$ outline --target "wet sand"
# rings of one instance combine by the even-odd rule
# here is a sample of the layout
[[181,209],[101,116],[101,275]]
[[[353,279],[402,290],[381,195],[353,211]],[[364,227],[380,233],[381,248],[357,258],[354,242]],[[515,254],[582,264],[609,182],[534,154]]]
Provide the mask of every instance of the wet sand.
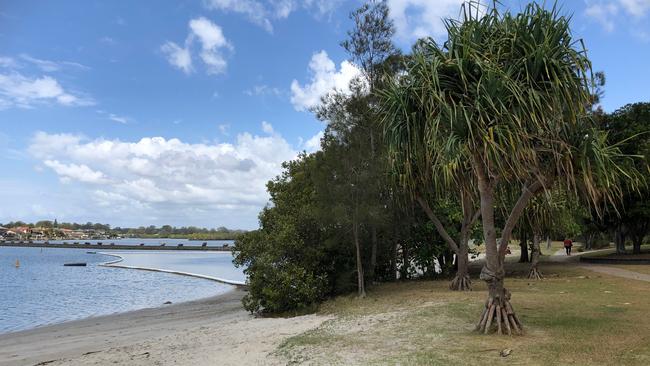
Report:
[[272,365],[284,363],[280,356],[274,354],[275,349],[284,339],[316,327],[328,318],[312,315],[290,318],[256,318],[243,309],[240,301],[246,290],[236,289],[225,294],[202,300],[74,321],[18,332],[0,335],[0,365],[194,365]]

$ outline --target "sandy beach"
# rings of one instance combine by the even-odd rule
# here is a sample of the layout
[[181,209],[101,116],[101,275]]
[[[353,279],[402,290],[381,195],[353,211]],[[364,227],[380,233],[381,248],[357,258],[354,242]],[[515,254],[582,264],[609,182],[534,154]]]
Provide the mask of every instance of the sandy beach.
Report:
[[241,299],[245,290],[236,289],[223,295],[201,300],[136,311],[69,322],[8,334],[0,335],[0,365],[194,365],[275,365],[285,363],[273,352],[284,339],[316,327],[328,318],[322,316],[312,315],[290,318],[257,318],[244,311],[241,305]]

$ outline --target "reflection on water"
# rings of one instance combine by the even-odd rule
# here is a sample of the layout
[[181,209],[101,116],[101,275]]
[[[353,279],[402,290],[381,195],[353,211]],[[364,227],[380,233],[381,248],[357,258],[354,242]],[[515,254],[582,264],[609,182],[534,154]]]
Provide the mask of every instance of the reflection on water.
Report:
[[[203,298],[223,293],[234,287],[212,281],[164,273],[106,267],[97,265],[116,258],[99,254],[89,254],[83,249],[73,249],[0,247],[0,333],[11,332],[64,321],[159,306],[168,301],[175,303]],[[87,267],[64,267],[62,263],[83,262],[89,263]],[[183,257],[179,263],[191,270],[193,260],[189,257]],[[194,259],[198,268],[210,265],[199,257]],[[15,267],[16,260],[20,260],[20,268]],[[152,258],[160,255],[151,253]]]

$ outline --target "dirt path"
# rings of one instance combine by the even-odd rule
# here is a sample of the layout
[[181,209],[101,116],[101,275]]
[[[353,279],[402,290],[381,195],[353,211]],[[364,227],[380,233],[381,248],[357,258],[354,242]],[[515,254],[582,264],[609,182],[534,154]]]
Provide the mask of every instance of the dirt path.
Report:
[[614,267],[598,265],[580,265],[580,267],[589,270],[613,276],[631,279],[643,281],[650,282],[650,275],[646,274],[622,269]]

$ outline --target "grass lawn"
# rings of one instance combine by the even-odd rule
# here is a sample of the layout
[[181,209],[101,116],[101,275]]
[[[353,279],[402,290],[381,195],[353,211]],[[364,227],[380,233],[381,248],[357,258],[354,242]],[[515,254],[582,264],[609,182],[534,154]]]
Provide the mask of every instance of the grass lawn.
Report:
[[[522,277],[528,267],[524,264],[508,264],[510,271],[514,271],[515,278],[508,278],[506,284],[513,294],[512,302],[525,327],[526,334],[522,336],[481,335],[472,332],[481,312],[486,295],[485,284],[475,279],[473,292],[458,293],[449,291],[447,281],[420,281],[384,284],[371,289],[365,299],[348,296],[336,298],[322,305],[319,312],[336,316],[316,329],[289,339],[277,351],[293,363],[302,363],[320,365],[471,365],[492,364],[527,365],[650,365],[650,283],[607,276],[581,269],[565,263],[549,264],[540,267],[547,278],[542,281],[531,281]],[[499,352],[507,348],[513,351],[507,358],[500,357]]]

